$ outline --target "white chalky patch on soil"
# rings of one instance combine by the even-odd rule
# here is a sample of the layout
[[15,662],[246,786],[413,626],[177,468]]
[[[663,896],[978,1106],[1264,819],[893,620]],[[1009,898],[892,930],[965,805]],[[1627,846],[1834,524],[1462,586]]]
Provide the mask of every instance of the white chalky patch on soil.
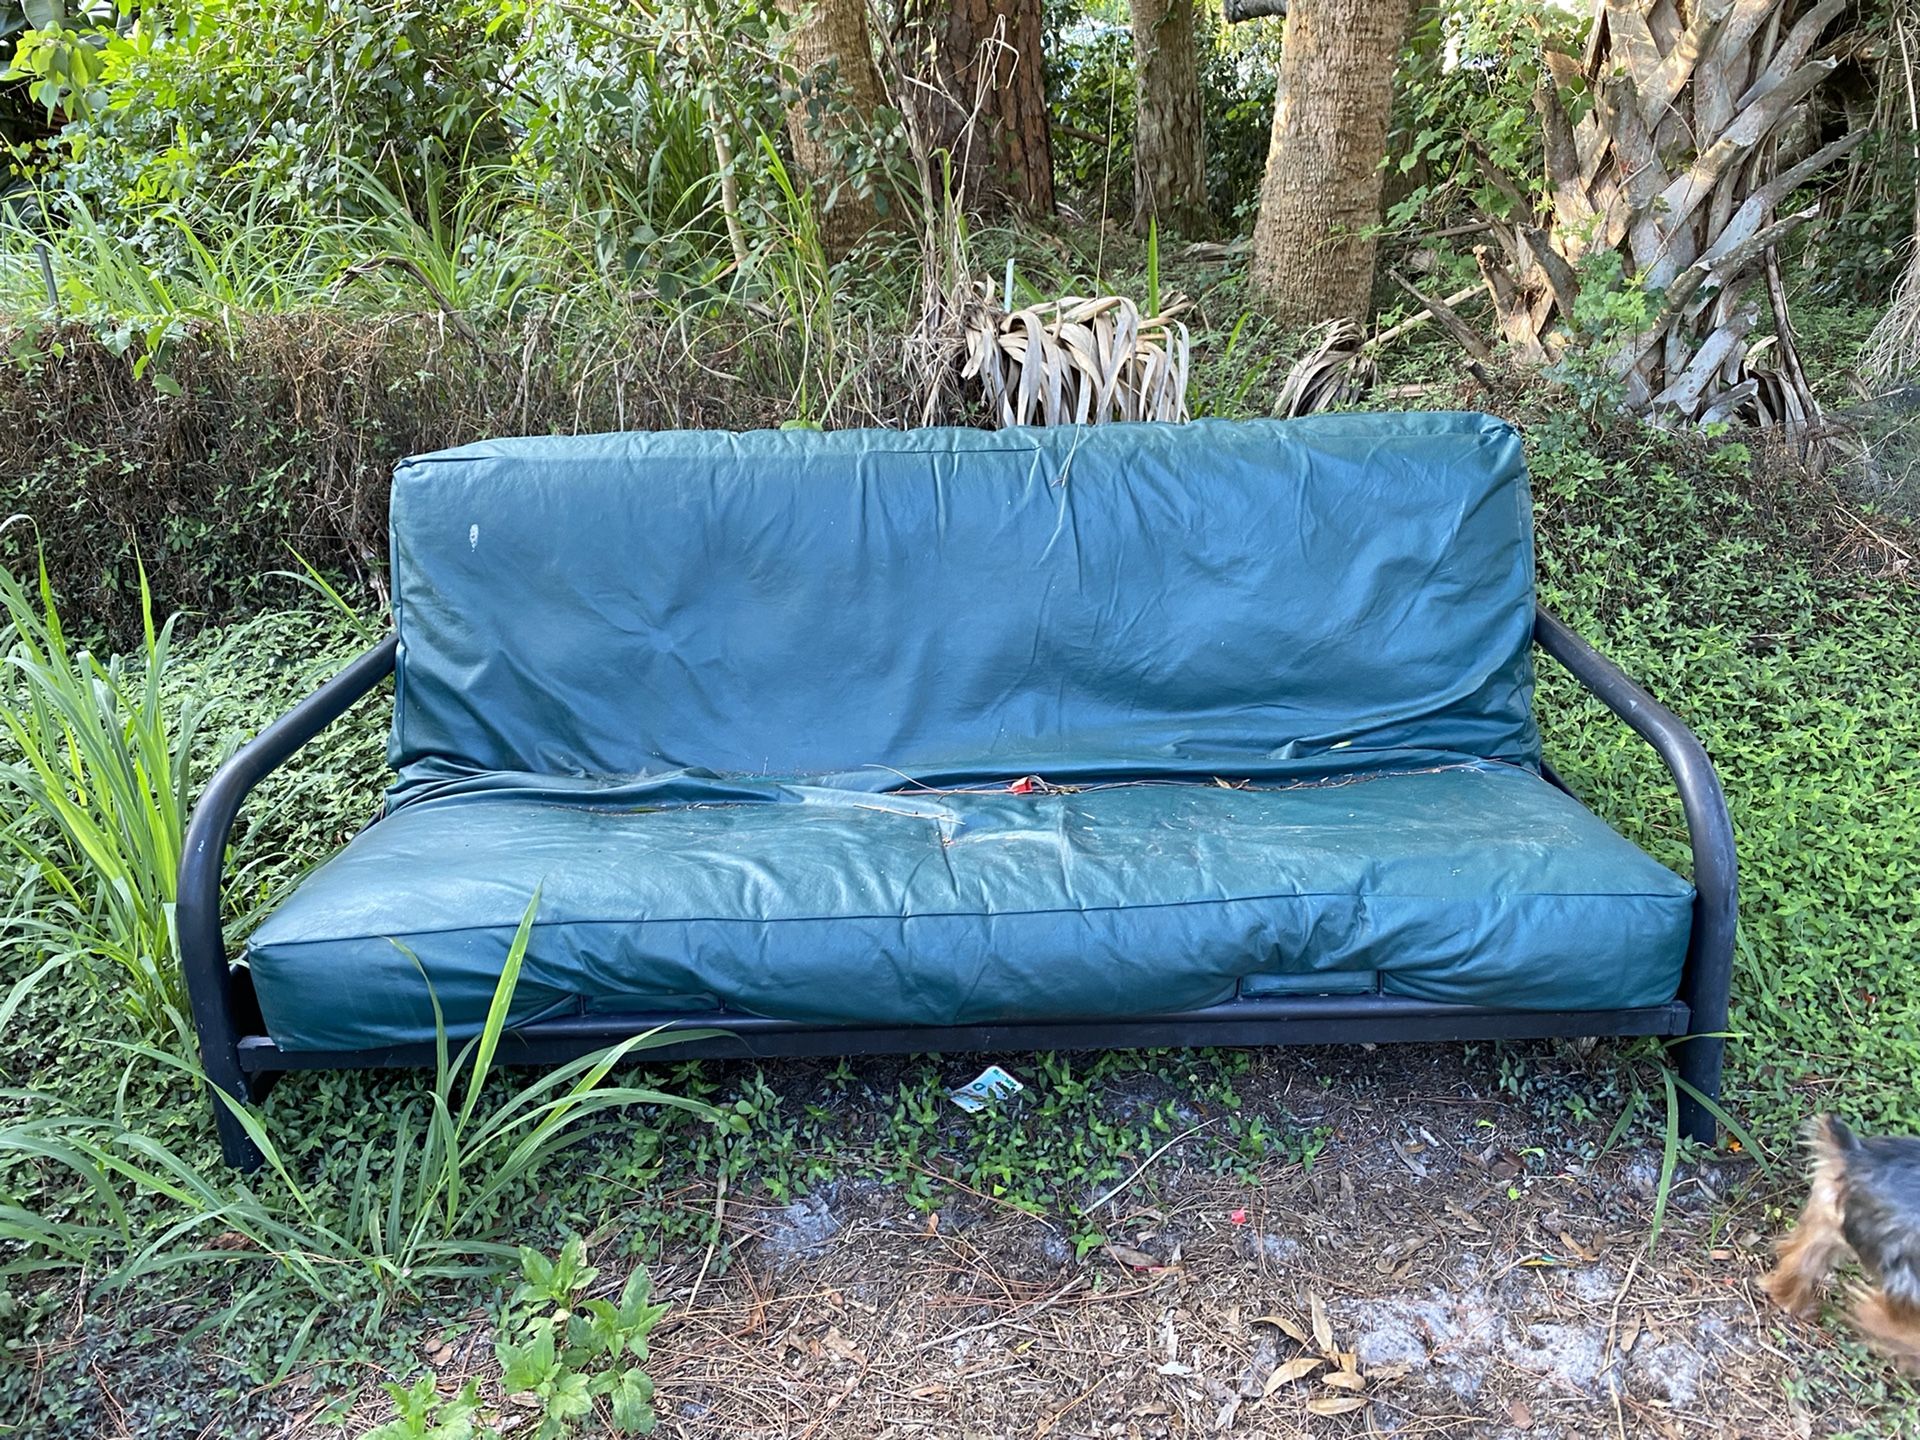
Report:
[[776,1213],[764,1227],[760,1240],[761,1252],[776,1264],[785,1264],[810,1257],[820,1252],[841,1228],[828,1197],[820,1194],[810,1194],[795,1201]]
[[[1491,1365],[1505,1365],[1536,1377],[1553,1389],[1604,1395],[1609,1362],[1607,1306],[1593,1307],[1594,1300],[1611,1300],[1619,1280],[1606,1266],[1573,1275],[1569,1288],[1586,1306],[1575,1320],[1562,1319],[1555,1311],[1518,1308],[1477,1286],[1458,1291],[1382,1297],[1338,1306],[1339,1315],[1355,1327],[1353,1345],[1364,1368],[1399,1364],[1466,1399],[1478,1393]],[[1678,1407],[1696,1403],[1714,1351],[1751,1349],[1720,1314],[1703,1313],[1685,1335],[1672,1331],[1659,1342],[1644,1334],[1628,1357],[1613,1356],[1613,1373],[1634,1392]]]
[[1434,1367],[1442,1371],[1445,1382],[1458,1394],[1469,1397],[1479,1389],[1485,1368],[1481,1361],[1492,1352],[1500,1326],[1498,1311],[1480,1287],[1452,1294],[1432,1292],[1422,1297],[1383,1297],[1355,1307],[1354,1320],[1361,1326],[1354,1345],[1363,1366],[1405,1363],[1417,1374]]
[[1735,1333],[1721,1314],[1703,1313],[1689,1336],[1670,1336],[1666,1342],[1653,1346],[1643,1339],[1631,1356],[1631,1375],[1638,1382],[1635,1388],[1679,1407],[1694,1404],[1700,1397],[1703,1379],[1712,1367],[1709,1357],[1719,1352],[1751,1353],[1753,1346],[1750,1336]]
[[1505,1328],[1500,1341],[1501,1352],[1515,1367],[1543,1378],[1560,1377],[1584,1391],[1590,1389],[1599,1376],[1603,1362],[1605,1330],[1603,1325],[1521,1322]]
[[1619,1275],[1607,1266],[1588,1266],[1572,1272],[1570,1279],[1570,1287],[1577,1298],[1585,1302],[1610,1301],[1619,1290]]
[[1284,1263],[1297,1261],[1302,1253],[1302,1247],[1299,1241],[1287,1235],[1267,1233],[1259,1236],[1259,1246],[1265,1257],[1269,1262]]

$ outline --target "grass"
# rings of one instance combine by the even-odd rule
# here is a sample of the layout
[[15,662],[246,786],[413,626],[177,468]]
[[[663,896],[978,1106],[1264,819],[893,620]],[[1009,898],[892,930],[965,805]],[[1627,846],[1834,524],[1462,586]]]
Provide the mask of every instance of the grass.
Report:
[[71,643],[61,624],[44,566],[35,593],[0,570],[0,643],[6,644],[14,702],[0,710],[0,723],[18,761],[0,769],[0,828],[32,898],[10,916],[13,946],[61,960],[87,981],[98,1003],[125,1011],[139,1033],[154,1041],[178,1041],[189,1032],[182,980],[172,937],[172,912],[187,808],[196,783],[192,761],[203,711],[197,700],[169,707],[160,691],[172,644],[172,621],[156,630],[144,575],[141,580],[144,649],[138,657],[102,659]]
[[[650,1087],[606,1084],[614,1067],[658,1041],[646,1033],[540,1074],[515,1090],[490,1080],[537,908],[535,897],[515,934],[482,1031],[453,1054],[440,1029],[434,1079],[422,1105],[409,1100],[385,1132],[362,1132],[357,1163],[338,1185],[304,1180],[266,1124],[248,1108],[226,1101],[266,1160],[256,1180],[242,1180],[207,1162],[198,1144],[172,1145],[122,1104],[106,1117],[73,1114],[65,1097],[22,1091],[10,1097],[27,1118],[0,1129],[0,1157],[67,1171],[83,1184],[82,1197],[109,1223],[70,1234],[47,1230],[34,1215],[12,1218],[12,1237],[65,1263],[117,1256],[103,1283],[114,1289],[155,1283],[186,1287],[192,1274],[210,1269],[230,1282],[230,1300],[206,1322],[221,1330],[258,1306],[301,1316],[290,1345],[277,1359],[276,1380],[303,1358],[308,1333],[341,1307],[365,1308],[365,1324],[377,1329],[391,1304],[443,1294],[452,1285],[496,1276],[519,1250],[493,1238],[512,1223],[501,1198],[536,1178],[589,1119],[617,1109],[633,1114],[672,1106],[709,1122],[719,1116],[709,1105]],[[150,1047],[132,1046],[131,1057],[171,1069],[193,1089],[200,1073],[192,1062]],[[129,1199],[151,1203],[150,1216],[130,1212]]]

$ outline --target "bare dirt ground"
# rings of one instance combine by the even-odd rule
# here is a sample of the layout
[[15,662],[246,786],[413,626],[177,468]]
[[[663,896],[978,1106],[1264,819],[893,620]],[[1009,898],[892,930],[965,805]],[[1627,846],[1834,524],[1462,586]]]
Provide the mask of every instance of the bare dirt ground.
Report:
[[[1077,1256],[1070,1224],[1036,1218],[959,1187],[930,1215],[877,1181],[840,1181],[787,1205],[726,1204],[717,1245],[656,1266],[655,1296],[675,1302],[650,1359],[663,1435],[691,1437],[1059,1437],[1285,1436],[1742,1437],[1915,1434],[1915,1393],[1864,1354],[1834,1318],[1804,1326],[1773,1312],[1755,1284],[1798,1180],[1768,1181],[1743,1157],[1680,1173],[1657,1249],[1648,1253],[1661,1152],[1623,1144],[1593,1160],[1612,1118],[1558,1127],[1527,1102],[1489,1096],[1453,1046],[1262,1056],[1255,1104],[1331,1134],[1313,1165],[1274,1164],[1251,1183],[1183,1162],[1184,1145],[1140,1158],[1140,1173],[1092,1216],[1109,1243]],[[485,1371],[488,1335],[478,1322],[462,1342],[432,1353],[447,1388]]]

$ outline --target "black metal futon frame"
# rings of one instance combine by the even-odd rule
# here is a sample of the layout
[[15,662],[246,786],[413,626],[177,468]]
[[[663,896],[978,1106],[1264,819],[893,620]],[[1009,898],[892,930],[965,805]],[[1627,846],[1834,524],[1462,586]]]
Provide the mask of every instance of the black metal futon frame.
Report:
[[[1695,1095],[1718,1099],[1723,1062],[1736,922],[1736,860],[1733,832],[1721,785],[1701,744],[1674,714],[1558,619],[1539,609],[1534,640],[1658,752],[1677,785],[1689,831],[1696,891],[1691,938],[1678,995],[1667,1004],[1629,1009],[1536,1011],[1436,1003],[1378,994],[1239,999],[1200,1010],[1146,1016],[934,1027],[870,1027],[775,1020],[739,1014],[635,1013],[560,1017],[526,1024],[502,1038],[501,1062],[552,1065],[655,1028],[706,1033],[646,1051],[646,1060],[1194,1046],[1260,1046],[1401,1041],[1458,1041],[1572,1036],[1682,1036],[1674,1048],[1684,1134],[1710,1145],[1718,1137],[1714,1112]],[[266,1033],[247,968],[229,963],[222,932],[221,893],[225,855],[241,803],[256,786],[393,671],[399,639],[391,634],[237,752],[213,777],[192,814],[179,875],[177,931],[192,1013],[209,1082],[241,1105],[260,1100],[283,1072],[435,1064],[432,1045],[389,1046],[353,1051],[282,1051]],[[246,1170],[263,1160],[232,1110],[214,1095],[214,1112],[226,1161]],[[1566,789],[1549,767],[1545,778]]]

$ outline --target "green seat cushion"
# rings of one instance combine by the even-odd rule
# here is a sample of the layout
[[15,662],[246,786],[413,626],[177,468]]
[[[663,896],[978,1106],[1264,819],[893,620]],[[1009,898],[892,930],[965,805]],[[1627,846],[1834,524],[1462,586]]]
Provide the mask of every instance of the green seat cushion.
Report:
[[495,776],[492,786],[401,806],[311,875],[253,935],[247,952],[267,1029],[286,1050],[355,1049],[431,1038],[430,982],[453,1034],[471,1033],[481,1022],[517,923],[536,889],[541,899],[514,1015],[709,1008],[796,1020],[891,1025],[1110,1017],[1185,1010],[1260,991],[1262,983],[1509,1007],[1592,1009],[1660,1004],[1673,998],[1688,939],[1692,888],[1524,766],[1468,763],[1286,787],[1154,782],[1098,784],[1067,793],[924,791],[871,793],[777,782],[735,782],[725,803],[684,803],[668,781],[553,794],[546,776]]

